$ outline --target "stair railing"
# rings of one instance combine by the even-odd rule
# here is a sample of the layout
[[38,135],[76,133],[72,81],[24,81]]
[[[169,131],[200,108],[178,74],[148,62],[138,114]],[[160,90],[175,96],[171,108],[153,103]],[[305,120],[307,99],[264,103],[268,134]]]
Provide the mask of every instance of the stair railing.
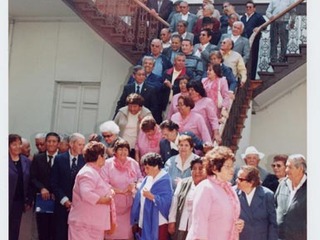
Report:
[[[244,122],[247,117],[247,112],[250,107],[250,102],[252,98],[253,88],[252,90],[250,86],[251,66],[251,56],[252,52],[250,50],[250,57],[246,66],[247,68],[247,75],[248,79],[242,88],[238,88],[231,106],[229,109],[229,115],[225,123],[220,125],[220,131],[222,138],[222,145],[229,146],[235,153],[238,148],[238,144],[241,138],[241,133],[244,126]],[[257,34],[261,31],[267,28],[270,24],[278,19],[296,7],[300,4],[304,2],[304,0],[298,0],[298,1],[289,6],[288,8],[276,15],[274,19],[267,21],[259,27],[258,27],[257,31],[252,34],[249,40],[251,46]]]

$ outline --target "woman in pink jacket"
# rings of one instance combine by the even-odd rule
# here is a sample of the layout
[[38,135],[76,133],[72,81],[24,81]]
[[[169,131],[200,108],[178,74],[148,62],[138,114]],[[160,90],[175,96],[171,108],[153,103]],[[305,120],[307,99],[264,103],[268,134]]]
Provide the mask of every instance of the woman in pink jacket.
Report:
[[208,66],[207,74],[207,78],[202,79],[202,83],[206,92],[207,96],[212,99],[216,106],[217,110],[217,115],[219,119],[227,114],[230,107],[231,102],[230,101],[230,96],[228,87],[228,83],[225,77],[222,76],[222,72],[221,67],[219,64],[215,64],[209,63]]
[[119,227],[110,235],[106,235],[104,239],[123,239],[132,239],[133,237],[132,231],[130,223],[130,219],[131,207],[133,202],[133,198],[136,191],[136,183],[142,181],[142,176],[139,165],[135,159],[128,157],[130,148],[129,143],[125,140],[119,140],[115,143],[114,150],[114,156],[107,159],[105,165],[102,170],[103,179],[110,184],[115,192],[114,200],[115,200],[116,213],[117,223]]
[[194,192],[193,206],[192,210],[191,225],[187,236],[187,240],[193,240],[197,239],[206,240],[212,240],[216,239],[223,240],[235,240],[239,239],[239,233],[243,229],[244,221],[239,219],[240,211],[240,204],[237,196],[229,181],[233,178],[234,170],[234,163],[235,159],[232,150],[224,146],[218,146],[209,151],[205,156],[207,176],[209,177],[198,184]]
[[69,227],[68,230],[68,240],[103,240],[105,231],[111,229],[111,217],[115,222],[115,210],[113,200],[114,193],[109,184],[104,181],[100,174],[101,169],[105,162],[105,146],[101,143],[93,141],[87,144],[84,150],[84,157],[86,164],[77,174],[73,190],[73,200],[68,220]]

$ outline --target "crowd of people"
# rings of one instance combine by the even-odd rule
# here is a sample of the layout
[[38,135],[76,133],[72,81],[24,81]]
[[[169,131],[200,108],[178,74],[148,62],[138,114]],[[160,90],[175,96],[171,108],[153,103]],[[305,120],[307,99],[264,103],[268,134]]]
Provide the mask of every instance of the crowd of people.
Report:
[[[101,124],[99,134],[91,134],[87,140],[81,133],[73,133],[68,137],[52,132],[36,135],[35,143],[39,152],[32,157],[22,152],[23,146],[21,135],[9,133],[9,240],[19,240],[20,223],[23,212],[33,207],[35,213],[38,239],[65,240],[130,239],[183,239],[222,239],[229,240],[279,239],[302,240],[307,239],[306,199],[307,181],[307,166],[305,157],[300,154],[287,155],[283,154],[275,155],[271,164],[274,173],[270,173],[259,164],[265,155],[253,146],[249,146],[241,156],[244,162],[242,166],[235,166],[235,156],[230,148],[223,146],[209,146],[190,131],[179,131],[179,125],[170,120],[165,120],[158,126],[152,117],[148,116],[141,120],[142,129],[138,132],[145,135],[144,140],[150,144],[141,144],[135,158],[130,157],[130,143],[119,135],[119,128],[114,121],[107,121]],[[61,141],[62,137],[66,138],[68,149]],[[144,147],[150,150],[143,151]],[[49,208],[51,202],[53,207]]]
[[[231,149],[222,145],[219,127],[225,120],[238,87],[242,87],[247,80],[246,64],[250,55],[249,37],[265,20],[262,15],[255,11],[255,3],[247,1],[245,13],[241,18],[230,2],[224,2],[222,16],[210,0],[204,0],[202,8],[195,14],[189,12],[187,1],[177,1],[173,4],[168,0],[153,1],[147,0],[146,5],[170,23],[170,27],[161,29],[159,39],[152,39],[150,46],[151,52],[145,55],[134,68],[117,104],[113,119],[104,122],[99,126],[100,133],[91,133],[87,140],[82,133],[64,134],[53,132],[37,134],[34,139],[38,152],[32,156],[29,141],[17,134],[9,134],[9,240],[18,240],[22,214],[26,209],[34,208],[39,240],[139,239],[148,240],[186,239],[193,240],[197,239],[246,240],[254,239],[283,240],[306,240],[306,158],[297,153],[289,156],[282,154],[276,155],[272,164],[274,175],[258,165],[265,156],[252,145],[242,154],[243,166],[234,167],[235,157]],[[271,61],[285,61],[285,36],[289,32],[280,27],[285,23],[294,26],[294,14],[289,14],[273,23],[271,42],[277,42],[276,28],[280,28],[281,53],[279,59],[273,47]],[[258,34],[252,46],[251,79],[255,79],[260,36]],[[277,4],[272,0],[267,11],[267,17],[271,19],[290,4]],[[175,10],[168,11],[173,5]]]

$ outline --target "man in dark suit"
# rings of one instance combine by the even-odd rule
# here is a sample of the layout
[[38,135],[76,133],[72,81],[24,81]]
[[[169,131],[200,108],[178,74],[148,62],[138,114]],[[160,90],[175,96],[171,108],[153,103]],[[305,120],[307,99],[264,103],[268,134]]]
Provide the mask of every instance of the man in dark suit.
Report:
[[133,68],[134,83],[129,84],[124,87],[122,94],[117,104],[115,115],[117,114],[118,110],[126,105],[126,99],[129,94],[133,93],[137,93],[141,95],[144,99],[145,104],[143,105],[150,110],[157,123],[160,123],[162,120],[161,113],[159,110],[159,104],[160,104],[158,100],[155,88],[151,86],[147,83],[145,82],[146,76],[146,74],[144,68],[140,65],[138,65]]
[[54,214],[55,222],[55,240],[68,240],[68,226],[67,222],[68,216],[72,203],[72,191],[76,175],[78,172],[85,164],[84,159],[82,155],[82,151],[84,147],[85,143],[85,138],[82,134],[78,133],[73,133],[70,137],[69,143],[70,147],[69,151],[56,156],[51,172],[51,183],[52,191],[55,197],[55,210]]
[[147,0],[146,6],[150,8],[152,12],[153,9],[153,13],[155,13],[160,17],[166,21],[168,18],[172,10],[172,1],[168,0]]
[[[243,36],[249,39],[250,37],[257,27],[261,26],[262,24],[266,22],[262,14],[256,12],[255,4],[251,1],[247,1],[246,6],[246,10],[245,14],[241,17],[241,20],[244,24],[244,30],[242,34],[242,36]],[[259,44],[261,36],[261,32],[259,32],[259,33],[255,38],[252,44],[251,49],[252,54],[251,55],[252,60],[251,65],[251,80],[256,78],[257,64],[258,62]]]
[[[35,155],[31,165],[30,175],[32,184],[35,189],[37,194],[41,194],[43,200],[53,199],[53,196],[51,188],[50,180],[51,166],[53,165],[55,157],[58,155],[58,148],[60,140],[60,136],[54,132],[49,132],[45,138],[46,152],[37,154]],[[36,212],[37,226],[39,236],[39,240],[53,240],[54,234],[54,222],[53,213]]]
[[259,175],[259,170],[253,166],[246,165],[242,166],[238,173],[236,182],[238,187],[235,189],[239,199],[241,208],[240,219],[244,220],[245,224],[243,229],[240,235],[240,240],[278,240],[277,224],[276,215],[273,192],[267,188],[262,186]]
[[172,34],[171,37],[171,46],[167,48],[163,49],[163,50],[162,54],[166,56],[169,59],[172,64],[174,64],[174,60],[177,53],[181,52],[181,47],[182,39],[180,35],[178,34]]

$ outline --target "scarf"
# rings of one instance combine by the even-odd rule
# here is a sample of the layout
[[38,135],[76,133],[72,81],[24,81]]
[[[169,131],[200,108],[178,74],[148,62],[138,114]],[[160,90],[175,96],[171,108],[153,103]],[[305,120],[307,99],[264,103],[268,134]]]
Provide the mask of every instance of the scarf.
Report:
[[115,157],[114,158],[114,165],[116,169],[122,172],[127,172],[128,176],[131,178],[135,178],[136,176],[136,174],[132,167],[129,159],[127,157],[127,160],[123,163]]

